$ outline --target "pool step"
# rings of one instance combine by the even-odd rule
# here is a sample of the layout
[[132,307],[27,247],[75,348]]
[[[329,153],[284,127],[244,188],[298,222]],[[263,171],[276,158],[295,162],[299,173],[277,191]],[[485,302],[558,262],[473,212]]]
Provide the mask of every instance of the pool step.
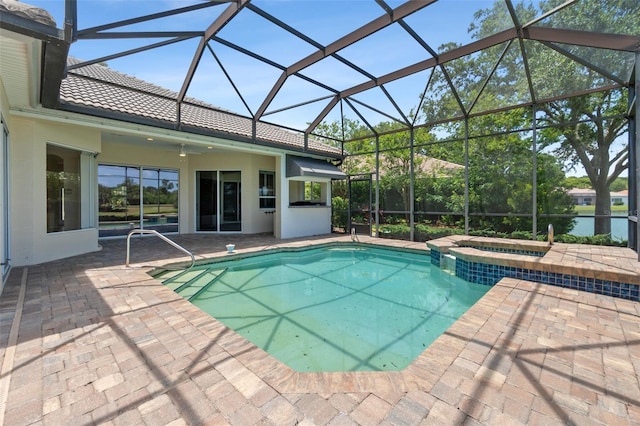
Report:
[[164,274],[162,279],[165,286],[175,291],[186,284],[204,274],[208,271],[200,269],[192,269],[184,271],[179,271],[179,273],[167,279],[166,280]]
[[219,270],[206,270],[201,274],[195,278],[185,283],[174,291],[185,299],[189,300],[194,297],[220,277],[227,269],[221,269]]
[[[193,287],[193,291],[190,291],[191,294],[189,296],[185,295],[187,294],[179,293],[189,301],[196,297],[200,294],[206,290],[212,285],[221,277],[226,273],[227,269],[221,269],[223,270],[210,271],[209,281],[203,280],[198,282],[198,284],[203,283],[203,285],[195,286],[191,285],[187,288],[190,289]],[[215,274],[213,278],[210,277]]]
[[163,282],[167,281],[172,278],[184,272],[184,269],[176,270],[163,269],[159,269],[149,273],[152,277]]

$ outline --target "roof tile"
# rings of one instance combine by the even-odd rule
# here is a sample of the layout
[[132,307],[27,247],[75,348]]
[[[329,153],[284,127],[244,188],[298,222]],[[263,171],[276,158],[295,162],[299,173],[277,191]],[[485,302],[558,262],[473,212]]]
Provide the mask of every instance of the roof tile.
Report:
[[[63,104],[84,106],[103,110],[129,114],[141,117],[173,123],[177,123],[177,93],[111,69],[104,65],[94,64],[70,70],[61,85],[60,98]],[[186,98],[181,107],[181,124],[227,134],[231,137],[252,138],[252,120],[214,106],[193,98]],[[304,135],[268,123],[258,122],[256,126],[256,139],[265,142],[288,148],[304,149]],[[332,155],[340,155],[340,149],[309,138],[307,146],[309,150]],[[76,58],[69,58],[68,64],[71,66],[80,63]]]

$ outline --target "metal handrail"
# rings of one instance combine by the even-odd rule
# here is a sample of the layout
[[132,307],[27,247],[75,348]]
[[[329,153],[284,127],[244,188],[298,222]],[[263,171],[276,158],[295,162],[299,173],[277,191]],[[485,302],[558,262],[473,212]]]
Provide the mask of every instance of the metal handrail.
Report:
[[157,236],[177,249],[182,251],[190,256],[192,261],[190,266],[186,269],[192,268],[195,264],[195,258],[193,254],[184,248],[163,235],[158,232],[154,230],[134,229],[128,233],[126,243],[126,259],[125,266],[129,268],[130,252],[130,239],[133,234],[152,234]]

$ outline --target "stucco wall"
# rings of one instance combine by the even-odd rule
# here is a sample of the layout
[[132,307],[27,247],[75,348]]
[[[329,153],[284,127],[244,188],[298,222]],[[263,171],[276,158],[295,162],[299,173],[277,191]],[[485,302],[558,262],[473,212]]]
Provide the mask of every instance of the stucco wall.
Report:
[[[10,153],[10,225],[12,232],[11,252],[14,266],[30,265],[99,250],[97,222],[97,164],[109,164],[178,169],[180,182],[179,219],[179,233],[195,233],[196,213],[196,171],[241,171],[242,233],[273,233],[280,238],[287,238],[330,233],[330,207],[304,208],[289,208],[288,180],[284,176],[284,154],[264,154],[244,152],[215,151],[179,157],[178,150],[171,150],[124,143],[104,136],[99,128],[83,126],[81,122],[69,123],[59,118],[49,120],[20,114],[11,116],[9,128],[11,140]],[[91,163],[95,168],[90,180],[91,190],[86,209],[93,209],[90,223],[83,222],[83,229],[61,232],[47,233],[46,155],[48,142],[81,151],[96,153],[96,158],[89,156]],[[276,209],[259,209],[259,171],[274,171],[276,175]]]
[[100,131],[69,124],[40,120],[13,115],[9,128],[11,141],[10,150],[11,175],[10,180],[10,203],[12,240],[11,249],[13,266],[36,264],[88,252],[99,250],[97,239],[98,232],[96,227],[57,233],[47,233],[46,154],[46,147],[49,142],[84,151],[98,152],[100,148]]
[[[290,189],[290,179],[286,179],[286,162],[284,156],[278,161],[279,177],[277,181],[278,188],[282,196],[277,199],[278,213],[278,220],[281,221],[276,233],[276,237],[284,239],[317,235],[322,235],[331,233],[331,208],[330,204],[331,196],[331,184],[330,179],[313,178],[308,180],[326,183],[326,192],[322,194],[328,202],[328,206],[314,206],[294,207],[289,205],[292,198],[292,194],[289,193]],[[297,195],[293,194],[294,199],[299,199]]]
[[196,204],[196,171],[241,171],[241,178],[242,232],[247,234],[262,233],[272,233],[274,229],[274,215],[266,214],[259,207],[258,188],[260,171],[275,171],[275,160],[273,156],[245,153],[215,152],[186,156],[189,170],[187,179],[189,205],[193,207],[188,219],[189,232],[195,232],[196,214],[195,208]]
[[322,235],[331,233],[331,206],[293,207],[286,206],[283,216],[283,230],[281,238],[285,239],[299,237],[317,235]]

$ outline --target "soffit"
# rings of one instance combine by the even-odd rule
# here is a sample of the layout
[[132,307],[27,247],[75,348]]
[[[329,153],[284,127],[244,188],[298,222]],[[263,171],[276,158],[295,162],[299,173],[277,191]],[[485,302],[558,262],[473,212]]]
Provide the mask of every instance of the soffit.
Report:
[[11,107],[35,107],[38,103],[39,63],[40,44],[32,39],[27,37],[18,35],[0,28],[0,73],[8,100]]

